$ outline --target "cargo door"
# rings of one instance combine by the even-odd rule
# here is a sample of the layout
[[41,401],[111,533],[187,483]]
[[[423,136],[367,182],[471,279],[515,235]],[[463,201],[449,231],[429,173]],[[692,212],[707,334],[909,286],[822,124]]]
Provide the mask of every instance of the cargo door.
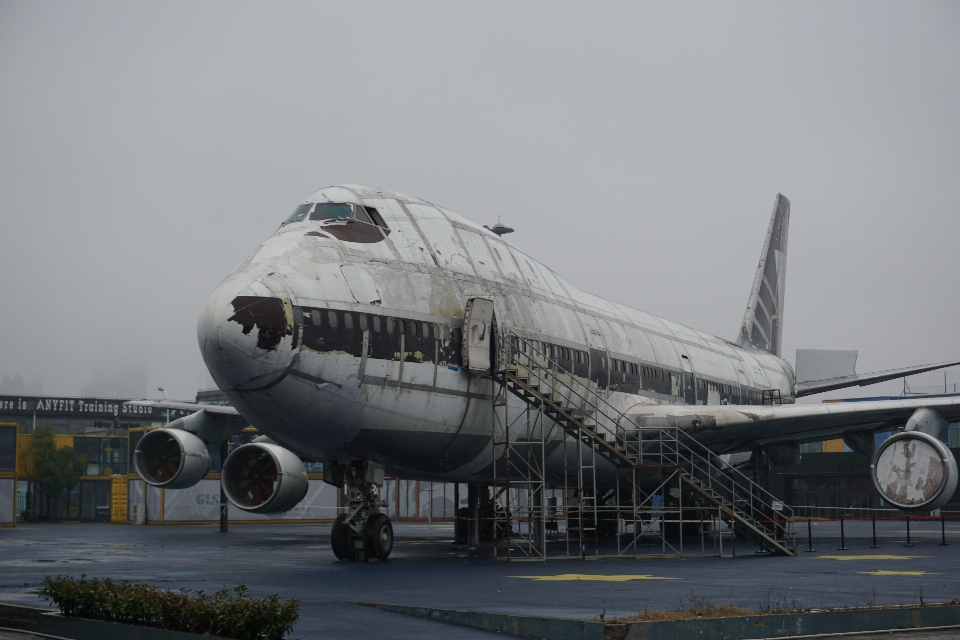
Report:
[[483,298],[470,298],[467,302],[465,316],[463,338],[463,353],[466,367],[469,371],[490,373],[493,365],[493,360],[491,356],[495,342],[495,321],[494,304],[492,300]]

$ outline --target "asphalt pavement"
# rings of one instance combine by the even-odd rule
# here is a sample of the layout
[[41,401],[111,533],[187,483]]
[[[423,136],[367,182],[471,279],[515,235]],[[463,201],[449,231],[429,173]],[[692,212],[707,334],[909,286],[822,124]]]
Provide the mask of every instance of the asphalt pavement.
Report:
[[[734,603],[750,609],[828,607],[945,602],[960,599],[960,524],[947,524],[947,546],[941,546],[939,522],[912,522],[911,547],[906,547],[904,522],[878,523],[879,548],[874,548],[870,521],[845,522],[845,550],[840,550],[838,522],[813,523],[813,553],[807,553],[806,524],[798,525],[797,557],[754,554],[749,544],[738,542],[737,557],[687,556],[682,558],[573,560],[509,562],[492,560],[490,550],[471,550],[452,544],[452,525],[397,523],[395,549],[388,562],[346,563],[335,560],[329,546],[329,524],[233,525],[227,534],[207,525],[26,524],[0,530],[0,602],[47,605],[34,593],[45,575],[64,575],[109,578],[211,592],[224,586],[247,585],[255,597],[273,594],[302,601],[301,617],[291,638],[490,638],[492,633],[361,607],[351,602],[366,601],[586,620],[633,615],[646,610],[674,610],[692,605]],[[688,541],[686,549],[700,552],[700,539]]]

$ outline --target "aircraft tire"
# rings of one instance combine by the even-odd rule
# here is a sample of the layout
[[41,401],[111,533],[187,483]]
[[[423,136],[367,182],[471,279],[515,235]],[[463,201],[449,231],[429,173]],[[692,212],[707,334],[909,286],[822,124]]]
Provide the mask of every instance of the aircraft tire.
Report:
[[386,515],[377,513],[368,517],[363,527],[365,552],[368,559],[386,560],[392,551],[394,534],[391,521]]
[[331,546],[334,553],[338,560],[347,561],[352,561],[356,559],[356,553],[350,535],[349,527],[345,523],[345,514],[340,514],[334,521],[331,531]]

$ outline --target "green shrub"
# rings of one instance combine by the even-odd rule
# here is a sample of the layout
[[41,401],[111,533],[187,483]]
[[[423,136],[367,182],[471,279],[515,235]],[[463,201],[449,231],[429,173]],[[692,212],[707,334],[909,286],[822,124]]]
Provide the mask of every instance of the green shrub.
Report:
[[124,582],[116,583],[109,579],[85,580],[85,574],[78,580],[67,576],[45,577],[40,595],[55,604],[65,616],[73,616],[243,640],[280,640],[290,631],[298,618],[300,602],[293,598],[282,604],[276,594],[257,600],[247,596],[247,586],[239,585],[231,589],[225,588],[210,596],[201,591],[175,591]]

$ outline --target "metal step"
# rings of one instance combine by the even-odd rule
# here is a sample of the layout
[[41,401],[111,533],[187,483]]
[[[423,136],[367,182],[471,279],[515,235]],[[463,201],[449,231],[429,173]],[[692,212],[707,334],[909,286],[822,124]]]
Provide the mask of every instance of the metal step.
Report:
[[[581,442],[616,464],[678,470],[691,491],[712,501],[731,517],[742,534],[755,540],[760,547],[777,553],[794,554],[784,541],[778,540],[778,536],[790,536],[781,525],[769,526],[761,520],[777,517],[771,506],[760,498],[773,499],[761,487],[738,471],[724,467],[722,462],[690,436],[676,431],[661,430],[655,438],[646,432],[641,441],[639,428],[632,439],[629,432],[620,436],[598,427],[598,417],[613,425],[623,424],[625,416],[596,395],[596,389],[584,388],[578,392],[573,387],[578,381],[542,354],[528,363],[519,362],[516,369],[506,369],[493,377],[509,391],[531,405],[540,407],[544,414]],[[513,336],[512,340],[523,343],[523,353],[541,353],[535,344],[528,344],[521,338]],[[581,503],[584,510],[596,510],[596,503]],[[594,465],[581,465],[581,473],[594,471]],[[718,471],[724,474],[725,480],[713,482]]]

